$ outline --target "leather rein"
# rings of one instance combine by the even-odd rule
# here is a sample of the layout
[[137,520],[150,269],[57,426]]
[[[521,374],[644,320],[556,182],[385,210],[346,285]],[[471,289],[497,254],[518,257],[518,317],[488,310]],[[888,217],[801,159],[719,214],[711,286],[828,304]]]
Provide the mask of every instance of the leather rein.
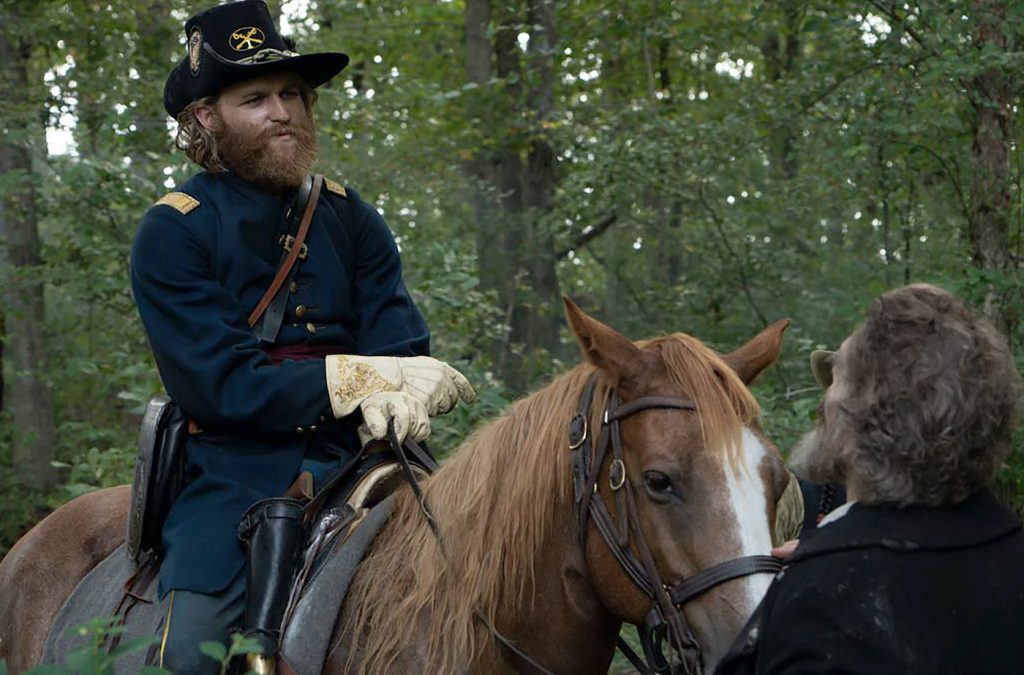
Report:
[[[593,523],[610,552],[635,585],[652,601],[652,607],[637,630],[647,663],[638,656],[620,636],[618,647],[641,673],[669,673],[671,666],[664,654],[665,640],[681,656],[685,673],[700,673],[704,667],[701,648],[681,610],[686,603],[726,581],[755,574],[773,574],[782,569],[782,561],[768,555],[745,556],[718,563],[670,586],[662,581],[640,523],[634,492],[626,476],[620,421],[638,412],[653,409],[697,410],[696,403],[689,399],[657,396],[641,397],[622,404],[615,390],[609,390],[595,440],[589,421],[598,379],[595,375],[588,382],[569,428],[573,490],[580,544],[585,547],[589,521]],[[599,475],[611,449],[608,486],[614,496],[618,523],[613,519],[603,499],[597,498]]]

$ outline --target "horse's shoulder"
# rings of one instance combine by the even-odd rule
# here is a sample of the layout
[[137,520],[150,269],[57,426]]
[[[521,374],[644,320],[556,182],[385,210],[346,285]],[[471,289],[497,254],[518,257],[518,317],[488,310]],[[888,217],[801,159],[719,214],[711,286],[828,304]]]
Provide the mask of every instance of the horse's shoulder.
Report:
[[72,500],[44,518],[19,540],[0,563],[0,614],[5,620],[0,623],[0,645],[6,645],[0,655],[6,656],[16,672],[39,662],[47,632],[55,616],[78,582],[120,545],[125,537],[129,486],[119,486],[89,493]]

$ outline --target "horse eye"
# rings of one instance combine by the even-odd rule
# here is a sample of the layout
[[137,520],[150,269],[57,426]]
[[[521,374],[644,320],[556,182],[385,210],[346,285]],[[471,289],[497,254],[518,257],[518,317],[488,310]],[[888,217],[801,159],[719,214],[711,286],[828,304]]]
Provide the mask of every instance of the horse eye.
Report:
[[654,492],[666,492],[672,489],[671,481],[667,475],[659,471],[645,471],[644,478],[647,488]]

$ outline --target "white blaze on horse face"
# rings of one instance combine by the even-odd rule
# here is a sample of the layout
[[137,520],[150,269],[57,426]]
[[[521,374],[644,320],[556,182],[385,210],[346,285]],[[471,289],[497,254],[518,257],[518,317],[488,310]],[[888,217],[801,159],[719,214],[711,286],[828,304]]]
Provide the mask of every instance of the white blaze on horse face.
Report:
[[[736,531],[740,544],[739,556],[764,555],[769,554],[772,544],[767,519],[767,488],[760,470],[760,465],[768,451],[758,437],[744,426],[741,438],[740,464],[735,472],[726,467],[725,471],[731,506],[736,519]],[[749,616],[764,596],[773,578],[770,574],[754,574],[740,580],[745,590],[747,606],[743,608]]]

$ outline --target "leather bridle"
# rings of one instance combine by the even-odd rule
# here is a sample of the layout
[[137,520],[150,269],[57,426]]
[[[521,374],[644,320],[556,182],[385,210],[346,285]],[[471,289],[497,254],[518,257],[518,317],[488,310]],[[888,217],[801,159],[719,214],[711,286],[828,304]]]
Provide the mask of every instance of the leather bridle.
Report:
[[[769,555],[746,556],[718,563],[670,586],[663,582],[641,527],[634,493],[626,475],[620,424],[622,420],[640,411],[655,409],[698,410],[695,402],[683,398],[655,396],[641,397],[622,403],[614,389],[609,390],[597,432],[596,445],[590,423],[597,380],[596,375],[588,381],[569,429],[573,489],[579,539],[585,550],[589,521],[593,523],[610,552],[635,585],[652,601],[652,607],[637,630],[647,663],[643,662],[620,637],[618,646],[641,673],[668,673],[671,667],[663,652],[665,640],[680,655],[685,673],[700,673],[704,667],[701,648],[681,610],[684,604],[726,581],[755,574],[774,574],[782,568],[781,561]],[[609,468],[609,486],[614,496],[618,523],[613,519],[603,499],[597,498],[599,477],[610,447],[612,453]]]
[[[685,674],[700,673],[703,667],[701,648],[681,611],[684,604],[726,581],[755,574],[773,574],[782,569],[782,561],[767,555],[746,556],[716,564],[670,586],[663,583],[640,525],[634,494],[626,475],[620,426],[621,420],[638,412],[651,409],[697,410],[696,403],[686,398],[644,396],[622,404],[614,390],[609,390],[595,448],[589,422],[597,383],[596,374],[587,383],[569,429],[573,488],[579,538],[584,554],[589,521],[593,522],[609,550],[632,581],[654,604],[637,630],[648,663],[643,661],[620,636],[617,645],[642,675],[670,672],[671,665],[663,654],[665,640],[680,655]],[[445,543],[431,508],[413,475],[406,451],[418,457],[423,451],[411,439],[401,443],[395,434],[393,421],[389,421],[388,432],[392,447],[425,517],[439,543],[443,556],[448,557]],[[476,617],[496,639],[531,668],[547,675],[553,674],[500,632],[478,612]],[[597,482],[610,447],[612,452],[608,484],[615,498],[618,523],[614,521],[604,501],[592,498],[598,494]]]

